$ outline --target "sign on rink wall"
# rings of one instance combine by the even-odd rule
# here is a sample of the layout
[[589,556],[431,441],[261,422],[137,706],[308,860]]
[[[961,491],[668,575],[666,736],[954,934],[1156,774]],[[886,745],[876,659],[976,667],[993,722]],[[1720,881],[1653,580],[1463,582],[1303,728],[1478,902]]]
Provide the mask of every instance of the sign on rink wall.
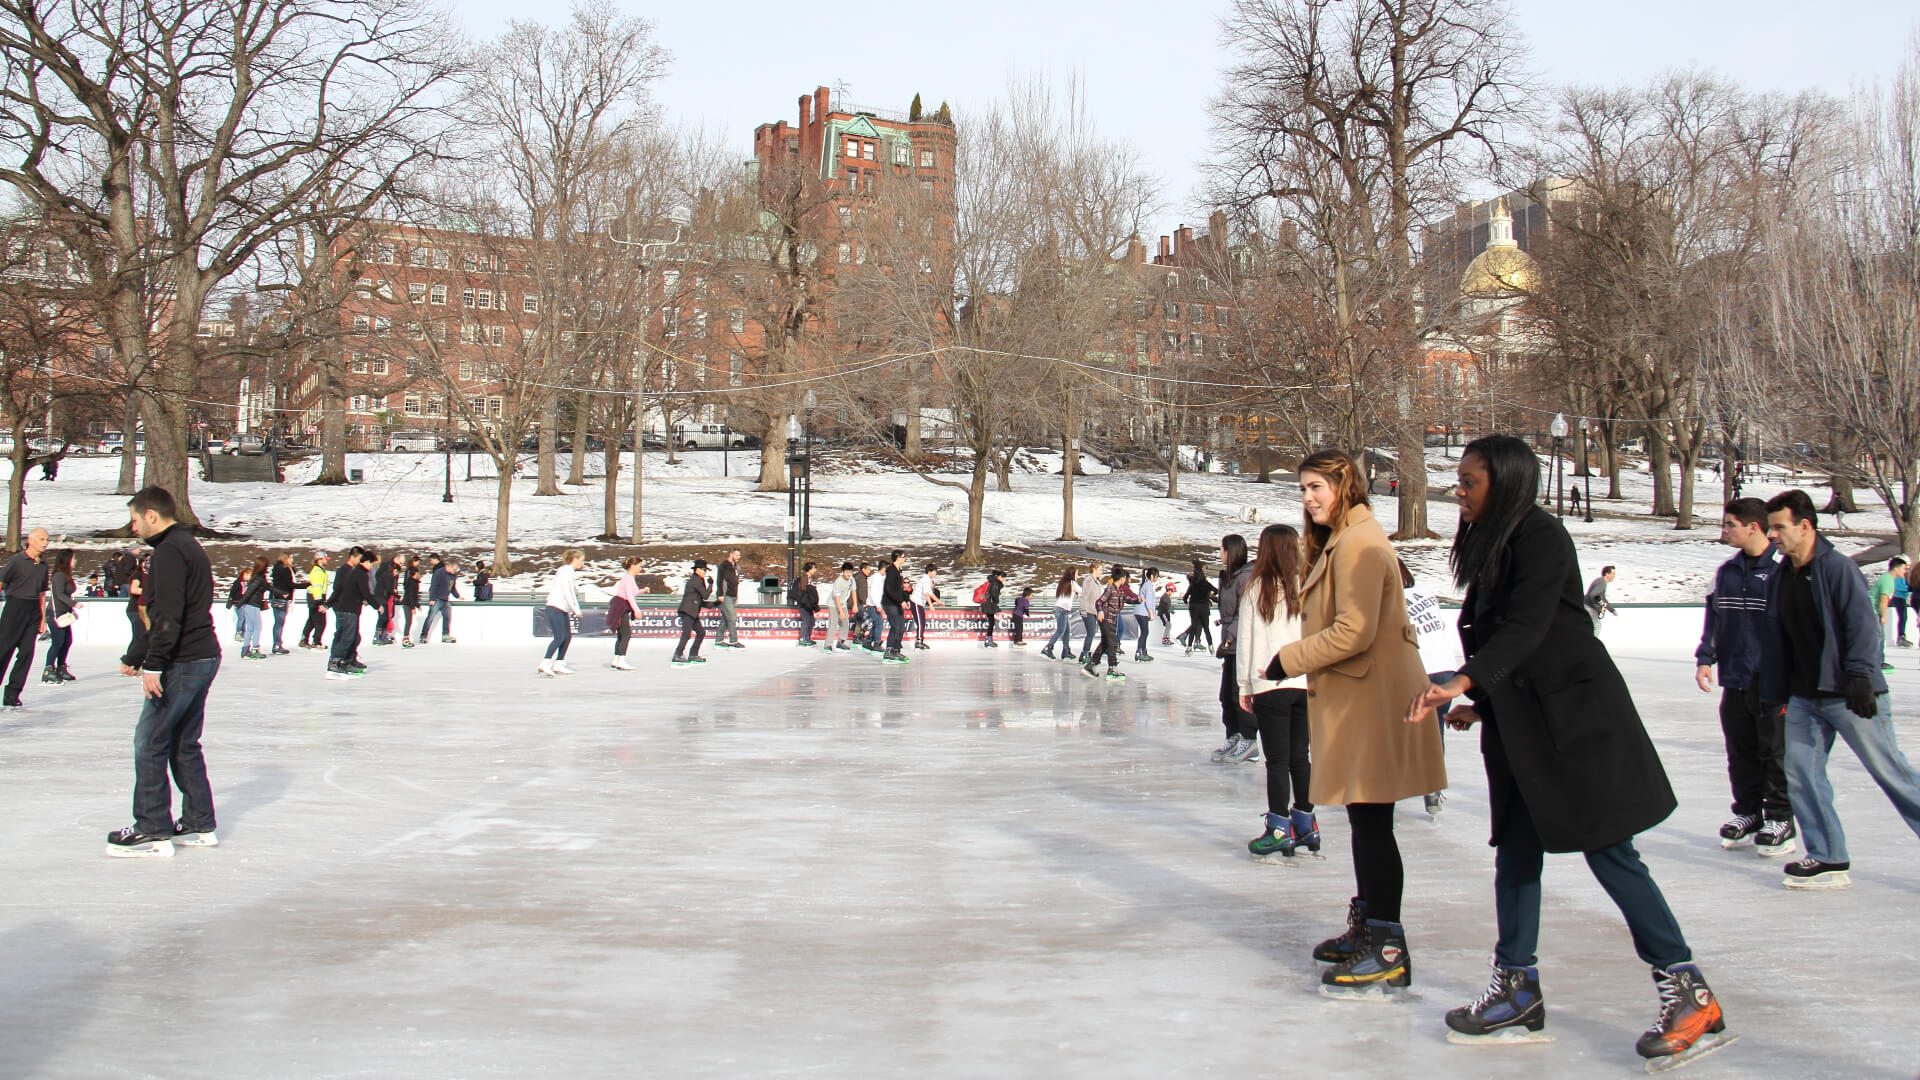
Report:
[[[741,606],[736,609],[741,638],[765,640],[797,638],[802,626],[797,608],[772,606]],[[959,640],[977,638],[985,631],[986,618],[974,609],[935,608],[928,612],[925,637],[931,640]],[[677,638],[682,631],[676,609],[646,607],[632,620],[634,637]],[[615,636],[606,623],[606,605],[587,605],[575,625],[575,635],[588,637]],[[1050,615],[1029,615],[1023,627],[1026,638],[1037,634],[1042,642],[1053,633],[1054,619]],[[529,609],[534,637],[552,636],[542,607]],[[719,608],[704,608],[700,619],[710,634],[718,630],[720,618]],[[996,636],[1011,636],[1012,613],[1003,611],[997,621]],[[828,621],[823,615],[815,620],[814,635],[817,640],[826,637]],[[907,637],[916,637],[915,621],[910,610],[904,619]]]

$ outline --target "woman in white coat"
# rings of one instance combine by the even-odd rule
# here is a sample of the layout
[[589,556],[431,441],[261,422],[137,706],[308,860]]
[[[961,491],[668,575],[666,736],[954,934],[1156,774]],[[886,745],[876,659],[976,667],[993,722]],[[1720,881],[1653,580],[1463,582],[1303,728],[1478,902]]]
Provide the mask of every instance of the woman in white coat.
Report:
[[1265,527],[1239,603],[1235,635],[1239,659],[1236,671],[1240,707],[1253,715],[1266,760],[1267,796],[1266,829],[1247,845],[1254,859],[1297,866],[1296,855],[1303,848],[1317,857],[1321,844],[1309,791],[1310,773],[1307,679],[1300,675],[1277,682],[1266,678],[1266,668],[1284,646],[1299,641],[1302,635],[1299,601],[1300,539],[1292,526],[1277,524]]

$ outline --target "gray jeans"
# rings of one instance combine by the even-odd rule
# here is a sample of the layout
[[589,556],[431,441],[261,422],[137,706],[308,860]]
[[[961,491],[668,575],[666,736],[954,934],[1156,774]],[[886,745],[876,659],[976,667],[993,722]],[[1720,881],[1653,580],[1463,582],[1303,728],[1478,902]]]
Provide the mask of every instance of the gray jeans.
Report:
[[828,608],[829,622],[827,641],[827,647],[834,647],[848,640],[848,621],[844,610],[837,604],[830,604]]
[[739,644],[738,626],[736,612],[736,599],[732,597],[723,597],[720,603],[720,624],[715,639],[716,644],[727,642]]

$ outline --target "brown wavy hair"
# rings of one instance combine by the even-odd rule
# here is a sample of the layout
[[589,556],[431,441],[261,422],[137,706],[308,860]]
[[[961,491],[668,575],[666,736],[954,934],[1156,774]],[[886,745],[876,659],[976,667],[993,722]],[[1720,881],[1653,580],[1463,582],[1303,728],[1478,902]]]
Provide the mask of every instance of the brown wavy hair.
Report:
[[1273,524],[1265,527],[1260,536],[1250,580],[1260,586],[1257,608],[1262,619],[1272,620],[1278,600],[1284,597],[1287,613],[1291,615],[1299,612],[1300,551],[1299,534],[1291,525]]
[[[1348,511],[1355,506],[1370,506],[1365,473],[1352,456],[1338,449],[1323,449],[1312,453],[1302,460],[1295,471],[1299,476],[1312,471],[1325,477],[1333,492],[1335,501],[1330,519],[1343,525]],[[1305,546],[1305,568],[1310,569],[1316,565],[1335,531],[1333,527],[1316,524],[1303,507]]]

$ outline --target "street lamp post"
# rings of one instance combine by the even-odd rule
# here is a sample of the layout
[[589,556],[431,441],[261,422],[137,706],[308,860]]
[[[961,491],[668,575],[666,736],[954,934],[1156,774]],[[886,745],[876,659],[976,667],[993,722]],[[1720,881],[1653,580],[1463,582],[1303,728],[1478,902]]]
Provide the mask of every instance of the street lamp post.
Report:
[[1597,421],[1587,420],[1582,422],[1582,463],[1585,476],[1585,483],[1582,502],[1584,523],[1593,523],[1592,508],[1592,498],[1593,476],[1589,450],[1589,440],[1592,434],[1597,428]]
[[1550,425],[1550,433],[1553,439],[1555,462],[1555,495],[1556,517],[1564,519],[1564,482],[1561,455],[1563,441],[1569,430],[1566,418],[1557,412]]
[[[643,478],[645,410],[644,406],[645,366],[644,348],[647,314],[643,303],[639,326],[638,340],[643,350],[636,354],[637,366],[633,396],[633,462],[634,484],[631,511],[634,545],[640,545],[643,508]],[[684,231],[692,222],[691,210],[683,205],[674,207],[669,213],[669,218],[676,226],[676,236],[670,241],[641,241],[623,240],[609,235],[608,239],[617,245],[638,247],[640,268],[644,277],[649,249],[665,250],[682,242]]]
[[443,493],[443,503],[450,503],[454,502],[451,486],[451,442],[443,440],[445,471],[445,485]]

